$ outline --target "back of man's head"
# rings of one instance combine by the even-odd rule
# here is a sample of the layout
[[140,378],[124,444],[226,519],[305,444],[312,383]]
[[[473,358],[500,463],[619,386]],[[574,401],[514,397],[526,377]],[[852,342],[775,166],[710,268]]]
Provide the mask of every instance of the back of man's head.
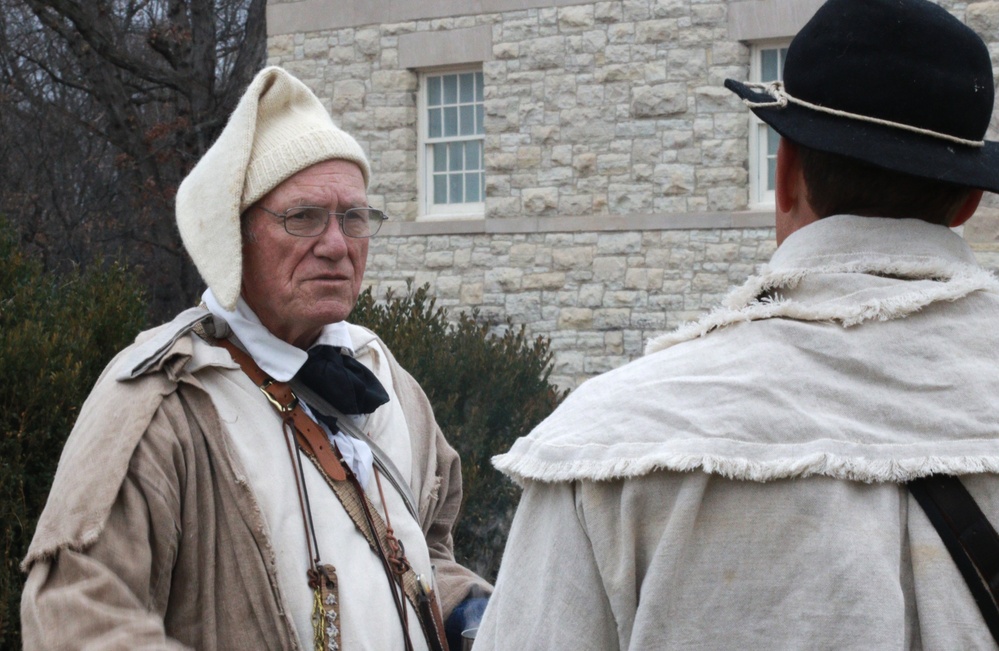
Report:
[[897,218],[911,218],[949,226],[973,190],[969,187],[943,181],[921,178],[868,164],[852,158],[797,145],[798,159],[806,185],[809,204],[817,216],[822,218],[837,214]]

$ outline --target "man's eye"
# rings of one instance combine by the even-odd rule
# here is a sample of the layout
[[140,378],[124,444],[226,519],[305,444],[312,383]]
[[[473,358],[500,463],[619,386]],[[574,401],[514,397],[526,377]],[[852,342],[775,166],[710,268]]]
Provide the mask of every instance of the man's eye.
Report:
[[304,208],[300,209],[294,209],[286,212],[286,220],[296,222],[305,222],[322,220],[324,216],[321,210],[313,208]]

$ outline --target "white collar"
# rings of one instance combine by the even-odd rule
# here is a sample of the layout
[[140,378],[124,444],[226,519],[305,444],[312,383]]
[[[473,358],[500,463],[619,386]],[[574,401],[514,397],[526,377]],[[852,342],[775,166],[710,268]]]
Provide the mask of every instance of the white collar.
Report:
[[[268,375],[277,381],[286,382],[291,380],[308,358],[305,351],[282,340],[274,335],[262,324],[257,316],[241,297],[238,298],[235,310],[231,311],[224,309],[213,294],[212,289],[208,289],[201,297],[210,312],[225,321],[234,333],[239,343]],[[346,321],[325,325],[313,346],[323,344],[342,348],[353,357],[354,351]]]

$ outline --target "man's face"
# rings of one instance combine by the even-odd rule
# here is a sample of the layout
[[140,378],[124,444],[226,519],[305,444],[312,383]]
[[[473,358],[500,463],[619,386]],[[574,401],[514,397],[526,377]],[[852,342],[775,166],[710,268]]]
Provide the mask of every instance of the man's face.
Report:
[[350,208],[368,206],[362,172],[355,163],[342,160],[331,160],[316,164],[286,179],[247,211],[248,229],[243,244],[242,296],[267,329],[280,339],[304,349],[314,342],[323,326],[346,319],[355,304],[363,278],[369,240],[345,237],[336,218],[332,216],[326,231],[317,237],[297,237],[286,232],[282,220],[256,207],[260,206],[277,214],[297,206],[318,206],[340,213]]

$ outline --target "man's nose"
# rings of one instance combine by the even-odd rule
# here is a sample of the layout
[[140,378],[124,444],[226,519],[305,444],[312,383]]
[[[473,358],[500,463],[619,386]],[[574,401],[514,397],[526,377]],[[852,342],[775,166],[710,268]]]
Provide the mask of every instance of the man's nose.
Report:
[[339,259],[346,255],[348,248],[347,238],[343,233],[338,219],[336,215],[331,215],[330,221],[325,231],[317,237],[317,241],[314,248],[316,255],[333,259]]

